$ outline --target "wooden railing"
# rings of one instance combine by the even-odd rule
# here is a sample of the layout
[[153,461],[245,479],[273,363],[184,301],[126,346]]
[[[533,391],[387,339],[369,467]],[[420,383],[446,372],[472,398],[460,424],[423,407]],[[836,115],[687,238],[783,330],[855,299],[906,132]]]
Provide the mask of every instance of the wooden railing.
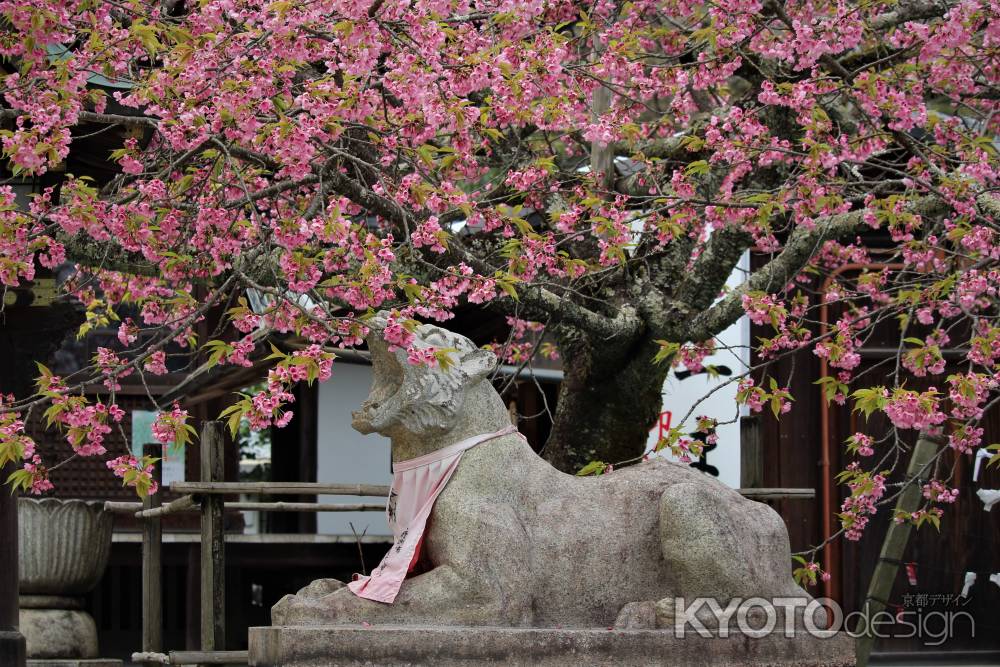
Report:
[[[388,497],[389,486],[356,484],[261,482],[244,483],[223,481],[224,441],[221,422],[214,421],[203,424],[200,441],[200,463],[201,481],[171,483],[168,490],[185,495],[162,505],[160,494],[147,497],[141,502],[105,502],[105,511],[131,514],[142,521],[142,650],[132,654],[132,661],[148,665],[189,665],[248,664],[248,651],[225,651],[225,541],[223,527],[224,509],[292,512],[384,511],[385,503],[351,503],[265,502],[225,501],[224,496],[229,494],[264,493],[271,495],[336,495]],[[201,603],[201,651],[163,651],[161,569],[162,541],[162,516],[184,512],[199,512],[201,516]],[[157,457],[162,449],[157,445],[145,445],[144,454]],[[157,483],[161,482],[161,470],[158,464],[153,472]]]

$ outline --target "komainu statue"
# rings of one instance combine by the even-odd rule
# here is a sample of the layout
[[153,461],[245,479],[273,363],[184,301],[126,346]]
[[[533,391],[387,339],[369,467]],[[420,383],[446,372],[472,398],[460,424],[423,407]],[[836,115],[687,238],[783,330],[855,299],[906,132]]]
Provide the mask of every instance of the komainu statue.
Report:
[[[648,461],[598,477],[576,477],[559,472],[543,461],[511,427],[508,410],[488,379],[497,359],[464,337],[436,326],[422,325],[416,331],[416,345],[452,350],[449,368],[411,365],[404,350],[391,351],[381,334],[388,321],[383,314],[372,319],[369,341],[375,378],[369,398],[354,415],[353,427],[363,433],[377,432],[391,438],[395,480],[389,511],[397,541],[372,578],[347,585],[332,579],[320,580],[280,601],[271,611],[275,626],[356,624],[513,626],[526,627],[664,627],[675,622],[675,598],[715,597],[723,608],[732,598],[809,598],[792,580],[788,535],[780,517],[766,505],[746,499],[714,479],[690,467],[662,460]],[[399,475],[425,469],[422,479]],[[425,486],[414,494],[398,485]]]

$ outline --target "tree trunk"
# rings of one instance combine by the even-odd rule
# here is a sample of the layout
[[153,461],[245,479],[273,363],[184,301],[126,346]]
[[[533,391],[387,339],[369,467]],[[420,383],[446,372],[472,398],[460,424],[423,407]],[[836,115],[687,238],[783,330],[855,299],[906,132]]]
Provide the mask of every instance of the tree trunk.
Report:
[[650,430],[655,424],[662,406],[662,387],[670,364],[655,365],[652,360],[659,347],[650,339],[642,339],[623,349],[617,345],[591,340],[576,332],[559,332],[559,346],[564,368],[564,379],[561,385],[552,430],[542,454],[555,468],[573,474],[592,460],[615,464],[643,455]]

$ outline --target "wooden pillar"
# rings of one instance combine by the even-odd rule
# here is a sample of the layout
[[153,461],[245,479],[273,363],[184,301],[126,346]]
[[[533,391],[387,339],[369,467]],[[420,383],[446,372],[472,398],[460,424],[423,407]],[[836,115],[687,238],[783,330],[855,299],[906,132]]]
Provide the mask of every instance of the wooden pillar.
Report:
[[[163,652],[162,629],[162,575],[161,564],[162,542],[162,526],[160,517],[143,519],[142,582],[142,652]],[[143,498],[143,509],[152,509],[161,505],[162,490],[158,490],[156,494]],[[163,446],[155,444],[145,444],[143,455],[162,458]],[[159,487],[162,483],[162,461],[157,461],[154,467],[153,477]]]
[[[312,385],[300,384],[297,390],[297,411],[295,416],[298,420],[296,429],[299,441],[299,481],[314,483],[317,479],[318,455],[318,413],[319,383],[315,381]],[[297,519],[297,533],[317,533],[317,514],[312,512],[298,512],[293,514]],[[302,496],[300,502],[313,502],[317,500],[315,496]]]
[[[201,650],[206,651],[225,650],[225,578],[224,574],[225,560],[225,550],[223,516],[224,512],[224,496],[216,494],[204,494],[201,499],[201,607]],[[208,421],[203,424],[200,441],[201,457],[201,482],[224,482],[224,450],[225,442],[222,422]]]
[[[742,416],[740,420],[741,447],[740,458],[741,488],[759,488],[764,487],[763,472],[763,457],[760,420],[759,416]],[[779,484],[771,486],[782,486]]]
[[[18,533],[17,494],[11,494],[6,486],[0,485],[0,564],[4,565],[0,569],[0,665],[14,667],[24,667],[26,660],[25,639],[17,630],[19,609],[18,604]],[[11,463],[0,469],[0,482],[5,481],[14,468]]]
[[199,574],[200,566],[200,544],[192,543],[186,547],[186,572],[184,605],[185,609],[184,614],[185,622],[184,643],[187,650],[191,651],[200,649],[200,578]]

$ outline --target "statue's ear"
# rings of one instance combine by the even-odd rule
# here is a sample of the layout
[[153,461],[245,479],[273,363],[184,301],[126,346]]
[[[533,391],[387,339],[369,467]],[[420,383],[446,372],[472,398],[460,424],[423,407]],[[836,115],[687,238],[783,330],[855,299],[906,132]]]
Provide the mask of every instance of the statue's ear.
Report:
[[476,349],[462,357],[461,364],[462,371],[469,377],[470,383],[474,383],[484,378],[492,372],[497,364],[497,357],[490,351],[483,349]]

